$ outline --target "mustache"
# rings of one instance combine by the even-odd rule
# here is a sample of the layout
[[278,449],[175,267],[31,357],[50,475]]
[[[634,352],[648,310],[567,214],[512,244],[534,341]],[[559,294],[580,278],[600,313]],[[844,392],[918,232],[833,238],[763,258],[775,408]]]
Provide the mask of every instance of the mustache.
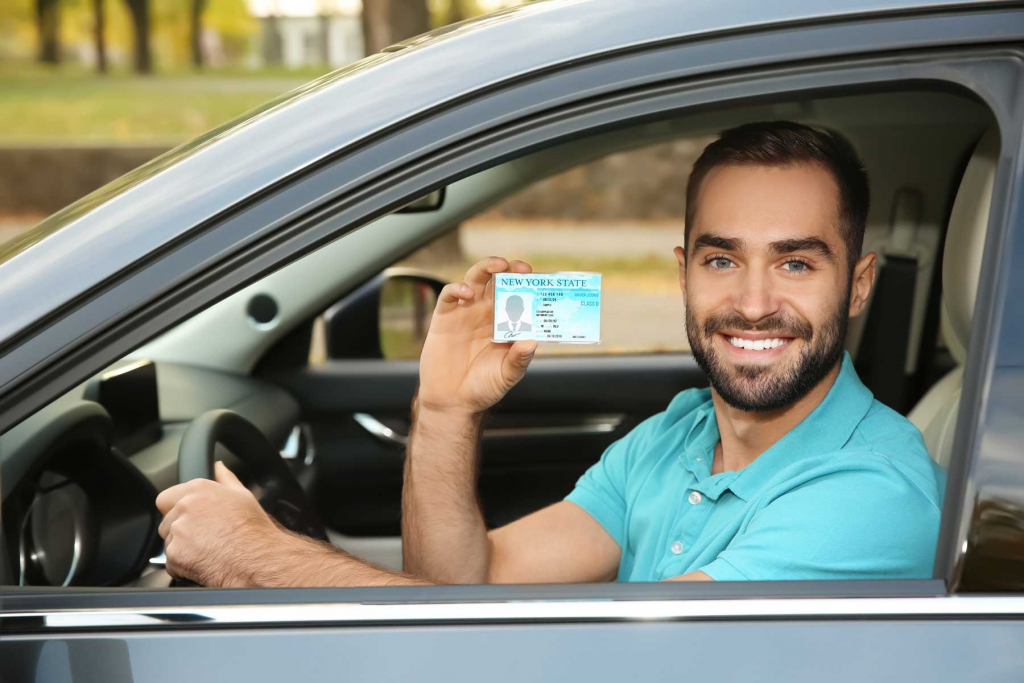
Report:
[[747,332],[768,333],[775,333],[780,335],[799,338],[809,342],[813,336],[813,328],[807,321],[782,314],[776,314],[763,319],[754,324],[735,312],[711,314],[700,324],[704,337],[710,337],[724,329]]

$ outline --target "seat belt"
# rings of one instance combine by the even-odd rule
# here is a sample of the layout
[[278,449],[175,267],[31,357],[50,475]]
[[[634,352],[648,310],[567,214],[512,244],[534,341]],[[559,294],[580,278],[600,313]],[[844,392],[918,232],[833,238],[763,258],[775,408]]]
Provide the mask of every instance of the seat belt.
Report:
[[906,372],[907,352],[911,329],[916,279],[918,274],[917,258],[903,256],[887,255],[879,271],[875,292],[858,353],[856,367],[861,378],[872,391],[876,399],[900,413],[906,412],[908,382]]
[[880,402],[904,415],[910,408],[910,377],[908,373],[908,350],[913,329],[916,285],[921,265],[922,247],[917,240],[917,232],[920,220],[922,198],[918,191],[908,188],[899,189],[894,199],[890,235],[878,271],[875,291],[858,352],[856,367],[859,375]]

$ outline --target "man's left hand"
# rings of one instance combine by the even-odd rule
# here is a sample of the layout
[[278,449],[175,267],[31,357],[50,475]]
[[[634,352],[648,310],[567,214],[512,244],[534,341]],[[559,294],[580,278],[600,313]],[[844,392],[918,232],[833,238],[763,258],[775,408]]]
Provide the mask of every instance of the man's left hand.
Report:
[[294,537],[279,527],[262,508],[254,496],[222,462],[215,463],[215,480],[197,479],[167,489],[157,497],[156,505],[164,517],[158,532],[165,542],[166,568],[171,575],[191,580],[208,587],[245,587],[259,584],[256,574],[261,564],[261,557],[278,549],[285,549],[294,542]]

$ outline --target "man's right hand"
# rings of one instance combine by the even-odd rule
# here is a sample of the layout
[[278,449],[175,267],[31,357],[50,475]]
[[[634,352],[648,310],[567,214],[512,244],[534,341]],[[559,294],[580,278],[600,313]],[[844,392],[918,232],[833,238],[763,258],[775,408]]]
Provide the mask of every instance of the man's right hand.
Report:
[[499,257],[489,257],[480,261],[470,268],[463,281],[446,285],[441,292],[429,328],[420,359],[420,386],[417,398],[419,410],[466,416],[479,414],[497,403],[523,377],[537,347],[536,341],[520,341],[510,344],[492,342],[494,290],[492,275],[499,272],[531,273],[533,269],[523,261],[508,261]]
[[435,581],[452,584],[605,581],[615,578],[620,556],[619,545],[592,516],[571,502],[563,501],[488,533],[476,489],[480,466],[480,414],[498,402],[524,375],[538,344],[534,341],[519,341],[512,344],[492,343],[494,288],[492,274],[500,272],[531,273],[527,263],[492,257],[474,264],[463,281],[447,285],[440,295],[421,355],[419,392],[405,465],[402,522],[404,571]]

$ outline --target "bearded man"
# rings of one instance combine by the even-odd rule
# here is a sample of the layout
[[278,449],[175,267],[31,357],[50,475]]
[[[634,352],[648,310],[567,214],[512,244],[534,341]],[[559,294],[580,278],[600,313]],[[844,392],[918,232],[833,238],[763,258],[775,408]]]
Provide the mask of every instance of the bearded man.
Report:
[[[422,353],[403,495],[404,574],[389,573],[331,547],[279,529],[225,467],[218,464],[218,482],[190,482],[164,491],[157,503],[166,516],[160,534],[175,526],[175,544],[166,548],[170,571],[209,585],[323,586],[544,582],[868,579],[923,578],[931,575],[945,483],[944,473],[929,457],[917,428],[877,401],[859,379],[843,346],[848,320],[864,311],[875,277],[876,255],[860,256],[869,204],[868,178],[853,147],[838,134],[788,122],[766,122],[726,130],[702,152],[688,182],[684,245],[675,249],[690,345],[711,386],[682,392],[667,407],[608,448],[565,500],[490,532],[484,525],[476,489],[483,415],[524,376],[537,342],[492,343],[494,272],[531,273],[529,264],[493,257],[477,263],[461,282],[444,287]],[[185,494],[191,498],[187,517],[175,507]]]

